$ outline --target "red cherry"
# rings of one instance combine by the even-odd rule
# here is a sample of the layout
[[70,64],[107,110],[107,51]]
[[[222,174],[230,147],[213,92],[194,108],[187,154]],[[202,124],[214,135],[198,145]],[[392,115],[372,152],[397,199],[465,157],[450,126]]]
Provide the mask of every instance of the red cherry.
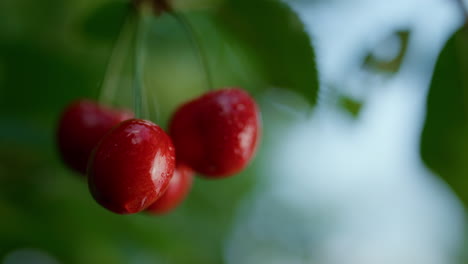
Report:
[[177,151],[178,160],[189,166],[196,171],[210,177],[218,178],[234,174],[244,169],[252,158],[256,149],[261,128],[259,110],[254,100],[246,91],[236,88],[229,88],[210,92],[181,106],[173,116],[170,126],[170,133]]
[[120,214],[128,214],[140,212],[156,201],[166,190],[173,175],[175,164],[175,152],[170,138],[160,127],[149,121],[138,119],[132,119],[123,122],[112,130],[103,138],[94,151],[90,161],[88,172],[88,181],[91,194],[99,204],[111,211]]
[[65,163],[71,168],[81,173],[85,174],[89,157],[94,148],[105,134],[114,126],[125,120],[129,119],[133,117],[133,113],[125,110],[115,110],[86,99],[73,101],[64,111],[59,122],[58,131],[58,145],[61,156]]
[[168,212],[176,208],[185,198],[188,194],[191,188],[194,174],[193,170],[186,166],[182,165],[178,165],[175,170],[173,176],[171,180],[168,188],[164,194],[154,203],[149,207],[147,208],[147,212],[154,214],[163,214]]

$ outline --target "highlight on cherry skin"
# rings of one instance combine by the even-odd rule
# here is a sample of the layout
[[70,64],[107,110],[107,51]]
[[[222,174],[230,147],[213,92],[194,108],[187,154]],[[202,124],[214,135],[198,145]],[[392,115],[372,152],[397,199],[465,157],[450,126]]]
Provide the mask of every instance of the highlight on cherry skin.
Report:
[[88,160],[93,150],[103,136],[119,123],[128,119],[133,118],[133,113],[128,110],[111,108],[88,99],[80,99],[74,101],[67,106],[62,114],[58,124],[57,139],[59,153],[63,161],[72,169],[84,175],[86,172]]
[[178,207],[185,199],[190,191],[192,185],[194,173],[192,169],[184,165],[177,165],[174,172],[173,176],[165,193],[155,202],[146,209],[146,212],[153,214],[164,214],[168,213]]
[[175,151],[170,138],[160,127],[150,121],[139,119],[131,119],[123,122],[109,132],[100,142],[91,156],[88,171],[88,185],[93,198],[103,207],[117,214],[130,214],[142,211],[152,204],[164,194],[174,173],[175,165]]
[[186,103],[179,107],[173,116],[170,125],[170,134],[177,150],[177,157],[180,162],[186,164],[197,172],[209,178],[220,178],[236,174],[245,168],[253,158],[260,138],[261,124],[260,112],[254,99],[245,91],[239,88],[227,88],[208,92],[200,97]]

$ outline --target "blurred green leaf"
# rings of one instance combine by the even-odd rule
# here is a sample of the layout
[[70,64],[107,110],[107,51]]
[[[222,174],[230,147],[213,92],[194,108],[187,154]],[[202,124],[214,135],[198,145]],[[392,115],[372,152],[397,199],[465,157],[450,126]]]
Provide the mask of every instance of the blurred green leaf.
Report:
[[75,60],[69,56],[65,56],[63,52],[46,48],[34,43],[21,40],[13,43],[6,42],[0,43],[0,56],[5,68],[5,78],[2,84],[5,88],[2,92],[0,99],[0,110],[6,113],[12,113],[16,115],[23,114],[28,114],[37,117],[40,115],[49,115],[55,110],[59,109],[70,100],[77,97],[92,94],[93,83],[96,79],[90,70],[91,66],[77,64]]
[[361,111],[363,104],[363,103],[353,98],[346,96],[343,95],[339,97],[338,102],[339,106],[352,116],[352,117],[357,118],[359,115]]
[[464,30],[460,30],[448,41],[438,59],[436,66],[427,100],[427,114],[421,141],[421,154],[426,165],[442,177],[454,190],[466,205],[468,205],[468,31]]
[[[408,48],[409,41],[410,35],[410,31],[398,31],[393,33],[378,44],[365,58],[363,63],[363,67],[366,68],[374,69],[381,72],[390,73],[396,73],[400,68]],[[394,41],[398,41],[399,43],[398,51],[395,56],[389,59],[387,58],[382,58],[385,56],[379,56],[380,53],[392,53],[388,50],[396,47],[388,47],[394,44],[398,44]]]
[[266,0],[255,1],[255,4],[246,0],[236,0],[234,1],[227,1],[220,8],[217,14],[218,25],[222,27],[238,40],[247,50],[248,54],[256,58],[266,81],[269,86],[274,87],[288,89],[297,93],[306,98],[312,106],[316,103],[318,87],[319,87],[314,52],[309,36],[306,31],[303,24],[295,13],[285,4],[278,1]]
[[107,40],[115,38],[118,34],[126,18],[129,14],[131,10],[131,6],[130,1],[111,1],[102,6],[95,10],[85,19],[83,26],[83,30],[85,34],[92,38],[100,40]]

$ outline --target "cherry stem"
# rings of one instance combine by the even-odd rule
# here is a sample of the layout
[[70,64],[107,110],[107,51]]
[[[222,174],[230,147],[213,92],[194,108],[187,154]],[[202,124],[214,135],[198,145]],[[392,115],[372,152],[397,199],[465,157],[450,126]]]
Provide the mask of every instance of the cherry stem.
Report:
[[465,27],[468,27],[468,8],[465,4],[463,0],[455,0],[463,14],[465,19],[465,24],[464,22]]
[[106,71],[102,83],[101,89],[98,100],[99,102],[107,104],[111,104],[115,96],[115,93],[118,86],[118,81],[124,65],[124,60],[131,42],[132,28],[133,19],[131,13],[126,19],[123,24],[120,31],[119,35],[115,43],[108,61]]
[[[142,19],[141,23],[141,35],[139,41],[139,45],[135,48],[139,48],[138,49],[139,64],[142,70],[143,69],[141,74],[143,74],[146,63],[145,63],[147,56],[146,52],[147,48],[146,43],[147,43],[149,27],[148,24],[148,20],[149,16],[144,13],[141,18]],[[149,96],[147,87],[144,76],[140,75],[141,80],[140,84],[142,89],[142,99],[143,117],[150,120],[149,101]],[[159,119],[159,113],[158,108],[155,109],[156,117],[156,121],[160,120]]]
[[137,14],[136,29],[134,37],[134,74],[133,91],[134,109],[135,117],[141,118],[142,112],[145,112],[145,118],[147,117],[146,104],[145,105],[145,110],[143,110],[143,95],[145,92],[143,87],[144,83],[143,78],[143,72],[142,70],[144,54],[143,55],[144,49],[143,45],[145,34],[146,28],[145,26],[144,15]]
[[176,20],[180,23],[190,39],[192,47],[193,47],[198,57],[200,63],[204,72],[206,80],[209,90],[214,90],[214,86],[211,72],[209,66],[208,60],[203,48],[200,40],[196,32],[192,26],[189,20],[182,14],[173,11],[171,13]]

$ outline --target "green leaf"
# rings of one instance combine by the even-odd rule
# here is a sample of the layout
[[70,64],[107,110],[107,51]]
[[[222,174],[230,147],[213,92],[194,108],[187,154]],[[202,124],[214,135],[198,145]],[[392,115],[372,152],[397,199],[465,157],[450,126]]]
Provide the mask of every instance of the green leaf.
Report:
[[358,118],[362,108],[363,104],[363,103],[355,99],[348,96],[343,95],[339,97],[338,102],[339,106],[348,113],[354,118]]
[[427,114],[421,139],[421,154],[426,165],[443,178],[461,198],[465,205],[468,205],[468,31],[464,30],[460,30],[448,41],[438,59],[436,66],[427,100]]
[[[393,33],[387,38],[381,41],[374,49],[374,50],[367,55],[366,56],[363,63],[363,67],[377,70],[378,71],[386,73],[395,73],[399,70],[401,66],[407,50],[409,42],[410,32],[405,30],[406,31],[398,31]],[[395,40],[398,40],[400,44],[399,49],[396,55],[389,59],[380,58],[377,53],[384,49],[392,49],[388,46]]]
[[312,106],[316,103],[318,87],[319,87],[315,60],[315,55],[311,40],[298,16],[285,4],[278,1],[266,0],[251,1],[245,0],[225,1],[218,11],[217,16],[218,26],[223,27],[231,36],[245,47],[247,53],[257,60],[259,67],[268,86],[288,89],[302,95]]
[[102,40],[111,40],[115,38],[118,34],[123,24],[131,9],[130,1],[111,1],[93,11],[85,20],[83,26],[83,30],[85,34],[92,38]]

